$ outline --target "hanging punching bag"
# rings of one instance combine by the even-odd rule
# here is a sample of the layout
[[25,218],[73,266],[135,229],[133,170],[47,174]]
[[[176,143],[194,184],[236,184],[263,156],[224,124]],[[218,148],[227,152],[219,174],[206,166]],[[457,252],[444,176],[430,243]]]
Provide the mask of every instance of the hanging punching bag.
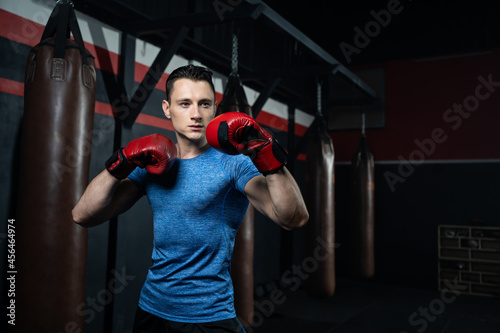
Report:
[[310,217],[305,229],[305,248],[306,260],[310,260],[308,272],[309,276],[305,282],[305,289],[311,296],[322,298],[332,296],[336,288],[334,255],[335,245],[334,186],[334,149],[332,141],[327,132],[326,127],[319,118],[317,118],[307,139],[306,182],[306,202]]
[[350,227],[351,241],[351,269],[352,275],[356,278],[364,279],[371,278],[374,274],[375,270],[374,249],[374,162],[373,157],[368,148],[366,138],[363,132],[356,152],[353,156],[351,166],[351,223]]
[[[87,230],[73,223],[72,210],[88,182],[95,98],[96,76],[93,58],[84,46],[74,9],[70,4],[64,3],[56,5],[42,35],[41,42],[30,51],[26,69],[24,99],[24,112],[21,131],[20,171],[16,240],[17,277],[16,284],[16,309],[17,319],[15,328],[17,332],[83,332],[83,307],[85,300],[85,281],[87,246]],[[71,30],[75,39],[68,39]]]
[[[253,266],[254,258],[254,207],[250,204],[236,235],[231,266],[231,275],[233,283],[234,293],[234,300],[236,313],[244,327],[247,328],[253,324],[254,308],[253,296],[254,292]],[[231,73],[224,91],[223,98],[217,107],[216,116],[228,112],[241,112],[246,114],[252,116],[252,110],[248,103],[239,77],[235,74]]]

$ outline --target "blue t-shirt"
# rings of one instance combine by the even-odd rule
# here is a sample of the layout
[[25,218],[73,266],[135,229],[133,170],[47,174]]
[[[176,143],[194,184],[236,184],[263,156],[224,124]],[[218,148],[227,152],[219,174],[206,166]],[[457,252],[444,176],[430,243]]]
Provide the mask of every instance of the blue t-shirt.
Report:
[[260,174],[249,158],[243,155],[226,155],[211,148],[193,159],[177,159],[171,169],[163,175],[151,175],[143,169],[138,168],[128,176],[148,198],[153,213],[154,235],[152,262],[140,295],[139,306],[144,310],[165,319],[180,322],[208,322],[233,318],[235,314],[230,269],[235,235],[245,215],[248,205],[248,200],[244,193],[244,187],[250,179]]

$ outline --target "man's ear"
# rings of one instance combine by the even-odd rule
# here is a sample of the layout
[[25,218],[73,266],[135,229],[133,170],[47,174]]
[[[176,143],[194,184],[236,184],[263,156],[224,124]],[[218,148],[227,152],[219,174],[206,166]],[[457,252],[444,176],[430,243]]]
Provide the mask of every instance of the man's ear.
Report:
[[167,119],[171,119],[170,108],[169,102],[167,100],[163,100],[162,103],[162,108]]

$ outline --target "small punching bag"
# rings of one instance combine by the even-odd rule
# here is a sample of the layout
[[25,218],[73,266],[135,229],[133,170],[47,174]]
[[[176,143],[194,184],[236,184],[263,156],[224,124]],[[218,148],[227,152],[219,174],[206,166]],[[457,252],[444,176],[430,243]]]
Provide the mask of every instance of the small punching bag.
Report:
[[[305,228],[305,251],[306,257],[312,260],[310,276],[305,282],[305,289],[313,297],[325,298],[333,295],[336,287],[334,251],[335,253],[335,225],[334,202],[334,147],[331,139],[327,132],[326,125],[321,114],[321,100],[318,96],[318,114],[308,133],[307,145],[306,176],[306,202],[310,216]],[[318,84],[318,95],[320,95],[320,88]]]
[[[247,328],[253,324],[254,308],[254,277],[253,273],[254,253],[254,207],[250,204],[236,235],[231,265],[231,277],[233,282],[235,310],[243,326]],[[223,94],[223,98],[217,107],[216,116],[228,112],[242,112],[252,117],[252,110],[247,101],[240,78],[237,73],[237,38],[233,34],[232,71],[229,76],[228,81]]]
[[356,153],[353,156],[351,166],[351,222],[350,226],[351,252],[351,272],[354,278],[365,279],[373,277],[375,271],[374,248],[374,158],[369,150],[364,132],[364,120],[363,122],[363,130]]
[[[75,224],[72,218],[72,209],[88,184],[95,99],[96,75],[93,58],[84,46],[73,6],[64,1],[56,5],[42,35],[41,42],[29,52],[26,70],[24,98],[24,112],[21,131],[20,174],[17,220],[17,253],[16,310],[17,318],[15,332],[83,332],[83,306],[85,302],[85,284],[87,245],[87,230]],[[74,40],[69,38],[70,30],[74,36]]]

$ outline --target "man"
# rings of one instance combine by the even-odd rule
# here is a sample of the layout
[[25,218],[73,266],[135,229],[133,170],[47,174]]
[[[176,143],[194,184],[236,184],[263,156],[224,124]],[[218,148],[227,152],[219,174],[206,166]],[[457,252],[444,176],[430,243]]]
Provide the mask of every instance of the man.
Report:
[[[167,99],[161,103],[165,116],[172,121],[177,142],[176,146],[168,137],[155,134],[134,140],[114,154],[106,163],[106,169],[94,178],[73,210],[74,222],[86,227],[95,226],[127,210],[143,195],[147,195],[152,209],[154,222],[154,242],[151,266],[142,289],[133,332],[244,332],[234,312],[232,283],[230,277],[230,264],[236,232],[243,219],[249,202],[260,212],[285,229],[292,229],[304,225],[308,219],[308,213],[298,187],[285,165],[286,153],[272,137],[250,117],[241,113],[226,113],[214,119],[216,108],[215,92],[210,71],[203,67],[188,65],[177,69],[170,74],[166,86]],[[250,155],[252,159],[239,153]]]

